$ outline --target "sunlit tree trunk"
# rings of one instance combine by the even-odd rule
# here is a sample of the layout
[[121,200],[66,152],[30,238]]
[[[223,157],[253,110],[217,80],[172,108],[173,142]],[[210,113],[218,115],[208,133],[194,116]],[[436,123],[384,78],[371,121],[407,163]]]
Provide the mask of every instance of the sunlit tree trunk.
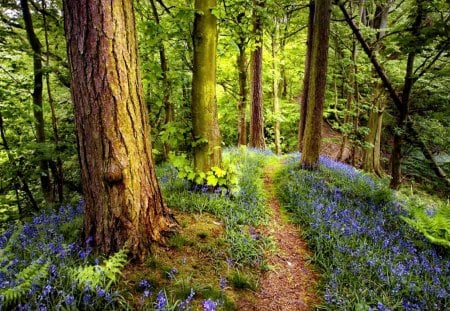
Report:
[[260,0],[254,0],[253,25],[253,32],[255,36],[255,49],[252,53],[251,66],[251,108],[250,131],[250,146],[254,148],[265,149],[264,125],[263,106],[262,72],[263,39],[263,27],[260,10],[264,7],[264,1]]
[[275,149],[275,153],[280,156],[281,152],[281,132],[280,134],[281,126],[280,119],[281,115],[281,111],[279,95],[280,76],[279,69],[278,51],[279,49],[279,23],[276,21],[274,21],[274,31],[272,34],[272,78],[273,76],[272,85],[272,101],[274,121]]
[[323,108],[325,97],[326,77],[327,69],[329,32],[331,9],[331,0],[316,0],[315,7],[312,48],[311,68],[309,80],[308,100],[305,127],[302,150],[301,163],[303,167],[310,168],[317,167],[319,158],[321,139],[321,130],[323,115]]
[[216,0],[195,0],[195,14],[193,38],[194,52],[192,91],[192,108],[193,130],[194,137],[196,141],[194,149],[194,164],[197,171],[205,172],[210,170],[213,166],[221,166],[221,139],[219,130],[216,97],[216,59],[217,37],[217,18],[212,14],[212,10],[216,7]]
[[84,234],[86,239],[92,236],[93,246],[103,253],[111,254],[125,246],[136,260],[143,260],[148,253],[152,242],[163,242],[165,233],[169,232],[174,225],[174,221],[164,203],[156,177],[151,152],[150,130],[147,110],[143,98],[142,87],[138,65],[134,10],[132,0],[107,1],[103,0],[66,0],[64,4],[64,12],[67,46],[71,72],[71,88],[80,153],[81,175],[85,205],[84,216]]
[[[32,95],[33,101],[33,111],[36,133],[36,142],[39,144],[45,143],[45,126],[43,108],[43,74],[42,53],[41,44],[35,32],[31,14],[29,7],[28,0],[20,0],[25,26],[25,28],[29,42],[33,51],[33,60],[34,86]],[[41,187],[44,197],[47,202],[52,202],[53,200],[51,181],[49,175],[49,170],[48,161],[42,158],[39,162]]]
[[311,65],[312,53],[313,31],[314,24],[315,2],[316,1],[312,0],[309,4],[308,26],[307,39],[307,48],[305,60],[305,64],[303,80],[303,86],[300,101],[300,117],[298,135],[298,146],[300,153],[302,150],[303,140],[306,122],[309,89],[310,77]]

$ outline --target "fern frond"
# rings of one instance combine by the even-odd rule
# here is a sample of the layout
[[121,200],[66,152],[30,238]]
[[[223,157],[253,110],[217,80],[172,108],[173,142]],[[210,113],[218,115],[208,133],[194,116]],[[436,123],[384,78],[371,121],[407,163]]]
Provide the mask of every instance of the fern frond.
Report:
[[121,271],[127,262],[127,250],[123,249],[111,256],[100,265],[88,265],[80,266],[76,268],[70,268],[69,273],[80,287],[82,289],[88,287],[94,289],[98,286],[107,289],[114,283],[121,274]]
[[26,294],[30,289],[33,283],[37,283],[48,276],[50,263],[48,262],[42,263],[38,260],[25,268],[17,274],[17,278],[16,279],[17,285],[13,287],[0,289],[0,296],[3,296],[3,306],[7,308],[9,306],[16,304],[20,302],[25,298]]
[[412,218],[401,217],[404,221],[416,230],[423,234],[430,242],[446,247],[450,248],[450,206],[446,205],[439,208],[433,216],[428,216],[425,211],[423,207],[416,207],[411,210]]

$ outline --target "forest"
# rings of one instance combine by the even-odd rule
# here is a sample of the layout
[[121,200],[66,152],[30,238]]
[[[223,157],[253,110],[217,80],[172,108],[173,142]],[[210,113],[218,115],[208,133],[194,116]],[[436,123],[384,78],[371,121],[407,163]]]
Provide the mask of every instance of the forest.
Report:
[[43,0],[0,0],[0,310],[283,310],[450,310],[450,1],[446,0]]

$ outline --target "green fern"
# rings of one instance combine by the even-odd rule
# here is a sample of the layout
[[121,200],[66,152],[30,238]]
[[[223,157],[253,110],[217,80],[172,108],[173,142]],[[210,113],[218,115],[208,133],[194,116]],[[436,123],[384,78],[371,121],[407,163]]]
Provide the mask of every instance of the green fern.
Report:
[[447,204],[438,208],[433,216],[428,216],[425,211],[423,207],[416,207],[411,210],[412,218],[402,217],[402,219],[412,227],[423,234],[430,242],[449,248],[450,248],[450,205]]
[[17,274],[16,281],[18,284],[17,286],[3,289],[0,289],[0,296],[4,297],[3,305],[6,307],[16,304],[23,300],[27,293],[30,289],[33,283],[39,283],[40,280],[45,279],[48,275],[49,271],[50,262],[41,263],[39,260],[26,267]]
[[122,249],[104,261],[102,265],[90,265],[80,266],[76,268],[70,268],[69,273],[77,283],[82,289],[87,286],[94,290],[98,286],[108,289],[112,283],[116,282],[119,275],[121,275],[121,271],[127,262],[127,249]]

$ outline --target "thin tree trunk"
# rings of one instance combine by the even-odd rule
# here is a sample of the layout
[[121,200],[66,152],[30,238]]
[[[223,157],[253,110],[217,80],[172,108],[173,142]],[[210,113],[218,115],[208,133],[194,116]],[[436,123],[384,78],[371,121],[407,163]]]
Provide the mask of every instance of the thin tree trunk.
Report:
[[[381,154],[381,136],[382,126],[384,107],[386,102],[383,85],[381,83],[377,82],[375,86],[373,101],[374,102],[369,113],[369,117],[368,124],[369,132],[365,138],[366,146],[363,153],[363,167],[366,171],[374,173],[381,177],[382,173],[382,170],[380,162]],[[385,29],[387,26],[387,22],[390,6],[392,1],[388,1],[385,5],[377,5],[373,24],[373,28],[377,30],[377,41],[383,38],[385,34]]]
[[272,100],[274,121],[275,149],[275,153],[280,156],[281,152],[281,136],[280,132],[281,126],[280,120],[281,114],[281,109],[279,99],[279,84],[280,80],[279,65],[278,57],[279,43],[279,23],[275,20],[274,31],[272,35],[272,75],[273,79],[272,90]]
[[[63,166],[61,158],[59,152],[60,152],[59,143],[59,134],[55,106],[51,90],[50,75],[47,70],[45,75],[48,99],[51,110],[51,114],[53,134],[53,138],[57,154],[56,159],[56,166],[53,161],[49,161],[49,166],[51,171],[54,178],[54,184],[55,190],[53,194],[54,198],[58,197],[58,202],[62,203],[64,199],[63,189],[64,191],[64,181]],[[45,66],[49,69],[50,63],[50,56],[48,34],[48,28],[47,21],[45,13],[43,13],[44,31],[45,38],[46,52]],[[46,1],[42,0],[41,2],[43,11],[47,10],[46,9]]]
[[196,140],[194,150],[194,163],[196,171],[206,172],[215,166],[221,166],[221,138],[219,130],[216,97],[216,59],[217,37],[217,18],[212,14],[212,10],[216,7],[216,0],[195,0],[195,6],[196,12],[195,16],[193,37],[194,53],[194,59],[192,89],[192,107],[193,129],[194,139]]
[[[45,143],[45,125],[43,111],[42,92],[43,94],[43,72],[41,44],[34,30],[32,18],[27,0],[20,0],[27,36],[33,52],[34,89],[32,94],[33,102],[33,110],[36,132],[36,142],[39,144]],[[53,202],[52,188],[49,176],[49,169],[47,160],[41,159],[39,162],[41,187],[44,197],[47,202]]]
[[[394,189],[399,189],[401,182],[401,164],[403,156],[402,149],[404,131],[406,130],[406,121],[408,117],[410,108],[410,98],[413,86],[416,80],[414,76],[414,65],[416,54],[415,50],[408,53],[407,64],[401,101],[402,105],[401,104],[397,118],[397,129],[394,133],[393,148],[391,155],[391,172],[392,178],[389,186]],[[414,37],[418,37],[420,34],[420,30],[424,16],[423,0],[417,0],[417,9],[415,19],[412,25],[411,31]]]
[[[250,131],[250,146],[254,148],[265,149],[264,125],[263,106],[262,72],[263,37],[263,26],[261,16],[255,7],[253,14],[253,32],[256,38],[255,41],[256,48],[252,53],[252,63],[251,70],[252,76],[251,91],[251,108]],[[258,0],[254,0],[254,5],[260,8],[264,8],[264,1]]]
[[[162,74],[163,84],[163,97],[162,101],[164,109],[165,114],[164,123],[165,127],[169,126],[174,120],[174,106],[171,102],[171,83],[168,77],[169,70],[168,65],[164,43],[160,42],[159,48],[160,65]],[[158,12],[154,0],[150,0],[153,16],[155,20],[156,24],[160,25],[160,20]],[[170,144],[168,142],[164,142],[163,149],[163,155],[165,160],[168,159],[171,148]]]
[[71,87],[80,152],[81,176],[85,204],[84,219],[84,234],[86,239],[91,238],[93,246],[103,253],[110,254],[124,247],[128,249],[133,258],[142,261],[149,252],[152,242],[164,242],[164,236],[173,229],[174,220],[164,203],[156,177],[151,151],[150,129],[147,110],[144,101],[138,63],[133,0],[119,0],[114,2],[99,0],[66,0],[64,4],[65,27],[68,52],[72,76]]
[[323,116],[323,106],[325,98],[326,76],[327,71],[328,51],[329,34],[331,11],[331,0],[317,0],[315,6],[315,14],[313,36],[312,53],[310,79],[308,94],[308,104],[303,143],[301,162],[302,166],[308,168],[313,168],[317,167],[320,153],[321,135],[321,131]]
[[305,66],[303,80],[303,88],[300,100],[300,117],[298,135],[298,146],[300,152],[302,149],[303,140],[306,122],[308,102],[309,90],[310,79],[311,65],[312,53],[313,31],[314,23],[315,5],[315,1],[311,0],[309,4],[308,29],[307,38],[307,43],[306,41],[307,48],[305,60]]

